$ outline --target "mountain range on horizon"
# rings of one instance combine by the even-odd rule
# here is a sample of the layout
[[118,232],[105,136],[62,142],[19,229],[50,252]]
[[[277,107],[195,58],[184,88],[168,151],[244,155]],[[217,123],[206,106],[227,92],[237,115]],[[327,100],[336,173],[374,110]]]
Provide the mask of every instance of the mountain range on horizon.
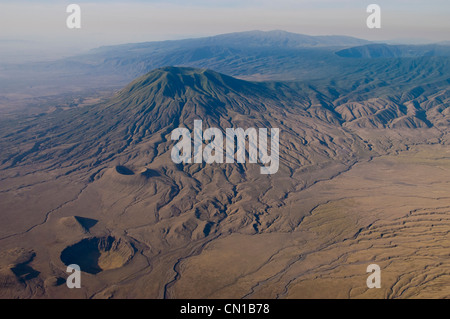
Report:
[[50,62],[29,63],[1,66],[0,71],[0,105],[25,104],[28,97],[36,98],[59,94],[73,95],[90,90],[118,89],[137,77],[154,69],[166,66],[180,66],[212,69],[217,72],[247,80],[266,81],[305,81],[327,79],[330,74],[349,75],[363,67],[370,60],[377,58],[378,61],[370,61],[371,64],[379,64],[379,68],[389,65],[390,61],[385,59],[410,57],[414,58],[427,57],[444,58],[450,56],[449,45],[398,45],[378,44],[363,40],[346,36],[311,36],[280,31],[248,31],[195,39],[149,42],[102,47],[92,50],[88,53]]

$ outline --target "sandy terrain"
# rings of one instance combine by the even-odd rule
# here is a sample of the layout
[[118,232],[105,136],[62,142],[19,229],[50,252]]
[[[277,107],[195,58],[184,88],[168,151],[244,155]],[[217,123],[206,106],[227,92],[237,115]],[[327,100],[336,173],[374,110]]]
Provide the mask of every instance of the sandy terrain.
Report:
[[[356,164],[349,170],[329,180],[320,181],[305,189],[291,193],[277,212],[291,227],[275,225],[259,235],[243,229],[231,234],[223,232],[206,238],[203,230],[195,231],[202,226],[201,218],[191,223],[187,217],[180,219],[179,224],[156,229],[170,233],[163,242],[155,238],[155,227],[144,225],[152,220],[141,213],[143,207],[150,212],[152,203],[129,199],[117,197],[117,193],[128,194],[127,178],[111,169],[98,180],[96,187],[82,188],[75,184],[63,186],[68,198],[55,198],[56,209],[41,208],[48,211],[45,221],[29,220],[15,228],[21,232],[12,233],[14,222],[7,230],[2,228],[2,258],[1,273],[2,297],[130,297],[221,298],[365,298],[448,297],[449,264],[448,254],[450,223],[450,198],[447,191],[450,178],[450,151],[439,145],[416,146],[397,155],[386,155]],[[66,277],[63,259],[68,250],[89,264],[89,255],[94,254],[91,266],[95,268],[91,273],[83,273],[83,289],[69,290],[63,282]],[[366,286],[366,267],[374,262],[382,268],[382,288],[369,290]],[[102,250],[96,243],[87,248],[86,240],[120,241]],[[120,190],[110,194],[108,188],[112,178],[121,182]],[[12,196],[1,193],[3,206],[7,197],[23,197],[26,192],[22,189]],[[184,231],[192,236],[192,242],[183,241],[183,229],[194,228]],[[111,210],[111,206],[129,216],[123,219]],[[25,209],[31,198],[26,203],[16,200],[16,205]],[[105,207],[104,203],[111,203],[115,195],[116,205]],[[227,219],[232,228],[234,215],[230,214]],[[158,181],[153,187],[142,181],[146,188],[158,187]],[[52,197],[42,191],[40,196]]]

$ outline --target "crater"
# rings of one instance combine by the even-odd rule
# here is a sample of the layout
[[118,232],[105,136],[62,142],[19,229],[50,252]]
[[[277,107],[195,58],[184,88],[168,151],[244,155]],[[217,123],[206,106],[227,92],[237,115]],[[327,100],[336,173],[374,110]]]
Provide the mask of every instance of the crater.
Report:
[[129,175],[134,175],[134,174],[133,170],[130,169],[124,166],[118,165],[120,166],[116,166],[116,169],[117,173],[118,173],[122,175],[126,175],[131,176]]
[[157,177],[161,176],[159,172],[155,170],[147,168],[145,168],[140,171],[140,173],[141,175],[148,178],[153,177]]
[[84,239],[73,245],[67,247],[61,252],[60,259],[65,265],[76,264],[80,267],[81,271],[92,274],[97,274],[103,271],[115,269],[123,267],[127,262],[131,260],[134,254],[134,250],[130,243],[121,238],[117,239],[112,236],[108,236],[104,237],[94,237]]

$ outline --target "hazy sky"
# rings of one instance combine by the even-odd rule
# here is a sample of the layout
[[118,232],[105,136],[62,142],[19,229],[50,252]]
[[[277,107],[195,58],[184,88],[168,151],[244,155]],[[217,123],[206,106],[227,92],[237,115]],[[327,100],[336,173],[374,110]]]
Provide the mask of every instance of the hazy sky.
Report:
[[[83,50],[103,45],[204,36],[238,31],[279,29],[299,33],[315,35],[343,34],[373,40],[395,40],[425,42],[450,41],[450,0],[376,0],[372,1],[356,0],[278,0],[274,1],[262,0],[198,0],[194,1],[180,0],[161,1],[157,0],[112,1],[78,0],[71,1],[59,0],[34,1],[14,0],[0,0],[0,57],[18,57],[18,53],[34,55],[39,52],[42,58],[77,53]],[[80,4],[82,12],[82,29],[71,30],[66,27],[66,6],[71,3]],[[371,2],[381,6],[382,29],[368,29],[366,25],[367,16],[366,8]]]

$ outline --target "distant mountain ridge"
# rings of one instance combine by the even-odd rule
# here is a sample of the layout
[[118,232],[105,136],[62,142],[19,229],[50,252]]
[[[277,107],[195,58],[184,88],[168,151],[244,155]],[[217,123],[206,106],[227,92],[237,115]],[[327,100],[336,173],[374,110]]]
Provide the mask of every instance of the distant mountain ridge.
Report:
[[[395,62],[402,68],[412,67],[416,63],[405,59],[431,59],[427,62],[417,61],[418,65],[433,63],[433,58],[443,58],[443,63],[437,61],[436,66],[440,68],[444,65],[448,47],[440,45],[420,46],[395,46],[383,44],[375,44],[368,41],[344,36],[311,36],[279,31],[254,31],[225,34],[210,37],[180,40],[150,42],[103,47],[91,51],[90,53],[48,63],[38,63],[3,67],[0,73],[0,101],[7,101],[12,94],[35,96],[53,95],[56,89],[64,93],[103,88],[120,88],[137,78],[155,69],[168,66],[203,68],[211,70],[237,78],[253,81],[313,81],[330,80],[336,82],[342,82],[341,78],[353,78],[357,83],[362,71],[368,74],[384,68],[392,68],[392,59],[403,59]],[[377,73],[379,82],[387,83],[392,80],[392,72]],[[421,79],[427,79],[426,74],[422,74]],[[3,95],[7,97],[2,100]]]
[[437,44],[425,45],[399,45],[377,44],[367,44],[369,45],[358,46],[337,51],[336,54],[341,57],[352,58],[370,58],[368,59],[377,58],[404,58],[432,56],[444,56],[442,57],[450,56],[450,46],[448,45]]
[[[68,91],[97,87],[120,87],[151,70],[165,66],[180,66],[212,69],[218,72],[247,79],[260,79],[293,80],[302,77],[315,77],[326,76],[332,70],[338,72],[332,52],[338,49],[367,44],[369,41],[343,36],[310,36],[281,31],[250,31],[200,38],[127,44],[101,47],[87,53],[51,62],[33,63],[5,66],[0,69],[0,94],[8,94],[14,91],[24,92],[23,87],[27,87],[30,94],[47,94],[43,91],[49,87],[48,91],[53,93],[55,87]],[[318,58],[326,63],[319,65],[315,62]],[[37,81],[40,83],[39,90],[35,89]]]
[[190,47],[213,46],[217,45],[231,47],[261,47],[284,48],[292,48],[330,46],[351,46],[362,45],[371,43],[370,41],[348,36],[336,35],[316,36],[294,33],[281,30],[265,31],[253,30],[255,31],[249,31],[223,34],[207,37],[178,40],[155,41],[107,46],[103,46],[92,50],[92,53],[123,50],[138,51],[148,48],[177,47]]

